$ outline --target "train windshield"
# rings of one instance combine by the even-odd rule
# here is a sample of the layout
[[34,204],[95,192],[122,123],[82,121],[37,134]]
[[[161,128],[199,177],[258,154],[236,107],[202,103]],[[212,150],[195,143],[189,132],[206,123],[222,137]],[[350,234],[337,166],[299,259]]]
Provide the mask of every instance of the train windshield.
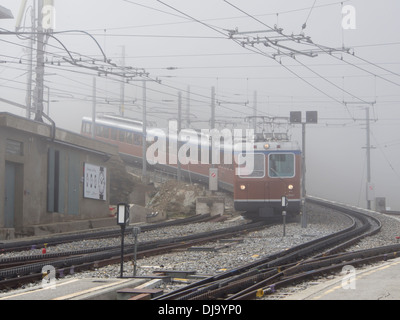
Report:
[[285,178],[294,177],[295,173],[295,159],[294,154],[270,154],[269,157],[269,176],[272,177]]
[[263,154],[253,154],[252,161],[254,158],[254,164],[253,166],[248,164],[244,161],[243,161],[243,157],[245,160],[246,158],[245,154],[240,154],[239,156],[240,162],[238,163],[242,163],[244,162],[244,164],[238,167],[239,171],[239,176],[242,178],[261,178],[265,176],[265,155]]

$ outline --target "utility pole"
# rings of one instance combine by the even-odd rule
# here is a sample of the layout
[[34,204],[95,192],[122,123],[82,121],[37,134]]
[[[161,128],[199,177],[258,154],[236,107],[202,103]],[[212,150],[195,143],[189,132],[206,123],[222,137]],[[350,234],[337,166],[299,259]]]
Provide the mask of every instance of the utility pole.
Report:
[[[376,102],[366,102],[367,106],[365,107],[366,115],[365,122],[366,120],[366,146],[362,148],[366,150],[367,172],[366,193],[367,209],[371,210],[372,206],[372,202],[375,198],[375,188],[372,182],[371,167],[371,149],[375,149],[371,145],[370,132],[370,106],[373,106]],[[345,102],[346,106],[349,104],[355,104],[359,105],[359,103],[353,102]],[[353,119],[356,120],[364,121],[364,119]]]
[[[125,72],[123,73],[123,77],[121,80],[120,99],[120,115],[123,116],[124,116],[125,106],[124,107],[125,101],[125,82],[124,80],[125,76]],[[122,46],[122,68],[125,69],[126,60],[125,57],[125,46]]]
[[215,110],[216,106],[215,95],[215,87],[212,87],[211,92],[211,116],[210,127],[212,129],[210,130],[215,129]]
[[142,181],[146,183],[147,181],[147,155],[146,157],[147,149],[147,97],[147,89],[146,80],[143,80],[142,83],[143,88],[143,92],[142,123],[142,131],[143,135],[142,140],[142,150],[143,154],[142,159],[143,159],[142,168]]
[[182,128],[182,94],[180,91],[178,94],[178,115],[177,134],[177,148],[178,152],[177,163],[177,180],[180,181],[182,180],[182,176],[181,163],[179,157],[179,151],[181,146],[180,135]]
[[92,128],[91,132],[93,140],[95,137],[95,133],[96,115],[96,77],[93,77],[93,84],[92,109]]
[[33,6],[31,9],[31,26],[32,34],[30,38],[29,53],[29,63],[27,79],[27,83],[26,104],[27,107],[26,112],[26,116],[29,120],[31,118],[32,100],[32,90],[33,68],[33,48],[36,36],[35,33],[35,25],[36,5],[36,1],[33,1]]
[[162,83],[158,79],[156,80],[143,79],[142,82],[142,93],[143,97],[142,116],[142,162],[142,182],[147,183],[149,182],[149,178],[147,176],[147,81],[154,81],[158,83]]
[[215,91],[215,87],[212,87],[211,94],[211,119],[210,123],[211,131],[210,129],[211,136],[210,134],[211,140],[211,157],[210,157],[212,161],[211,162],[211,168],[215,168],[214,158],[214,154],[216,154],[215,147],[215,140],[213,137],[213,130],[215,129],[215,125],[216,121],[215,120],[216,98]]
[[370,111],[369,107],[370,106],[366,107],[366,134],[367,134],[366,138],[367,144],[366,148],[367,162],[367,191],[366,195],[367,203],[367,209],[371,210],[371,203],[374,197],[374,187],[372,183],[371,182],[371,151],[370,130]]
[[36,85],[34,99],[35,97],[35,112],[36,110],[35,120],[38,121],[43,122],[42,113],[43,115],[43,106],[44,84],[44,35],[42,23],[43,19],[42,9],[43,7],[43,0],[38,0],[38,9],[37,36],[37,54],[36,77]]
[[256,134],[257,130],[257,106],[258,100],[257,102],[258,97],[257,92],[258,91],[254,92],[254,96],[253,109],[253,124],[254,134]]
[[301,179],[302,183],[302,190],[301,194],[302,200],[301,209],[302,213],[301,220],[301,228],[307,228],[308,222],[306,200],[307,196],[306,187],[306,124],[316,124],[318,121],[318,111],[306,111],[306,122],[302,121],[302,115],[301,111],[291,111],[290,114],[290,124],[302,124],[302,175]]
[[189,85],[187,89],[186,104],[186,128],[189,128],[190,126],[190,101],[191,89]]
[[302,213],[301,224],[302,228],[307,228],[308,222],[307,212],[306,201],[307,194],[306,189],[306,123],[302,121],[302,180]]

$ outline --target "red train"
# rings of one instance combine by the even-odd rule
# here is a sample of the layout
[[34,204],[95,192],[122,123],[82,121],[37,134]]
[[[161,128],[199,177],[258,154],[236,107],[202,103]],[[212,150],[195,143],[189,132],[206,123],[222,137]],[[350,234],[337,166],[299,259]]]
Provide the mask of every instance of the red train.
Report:
[[[259,134],[256,138],[247,142],[247,149],[243,147],[243,141],[235,143],[234,139],[228,143],[217,142],[215,148],[211,148],[210,137],[191,130],[183,130],[180,136],[186,138],[178,146],[183,148],[172,147],[173,142],[177,143],[177,134],[165,133],[158,129],[147,129],[148,146],[147,159],[149,166],[163,171],[176,174],[178,166],[176,156],[177,152],[187,160],[180,164],[182,176],[193,181],[208,183],[210,169],[213,162],[213,150],[219,152],[219,161],[212,166],[218,169],[218,187],[234,193],[234,202],[236,211],[243,211],[246,217],[254,220],[265,219],[281,215],[282,211],[281,200],[282,196],[286,196],[288,200],[287,213],[292,216],[299,214],[301,205],[301,151],[297,144],[286,139],[271,139]],[[142,163],[143,147],[143,139],[142,122],[117,116],[104,115],[96,119],[95,130],[95,138],[100,140],[118,145],[121,157],[128,162]],[[91,137],[92,127],[92,118],[83,118],[81,134]]]
[[301,152],[297,144],[289,141],[260,141],[254,143],[254,171],[248,174],[240,172],[240,167],[234,179],[234,195],[235,209],[239,211],[246,211],[245,215],[250,218],[254,219],[263,218],[268,218],[281,215],[282,211],[282,197],[285,196],[288,201],[287,212],[291,217],[300,214],[301,204]]

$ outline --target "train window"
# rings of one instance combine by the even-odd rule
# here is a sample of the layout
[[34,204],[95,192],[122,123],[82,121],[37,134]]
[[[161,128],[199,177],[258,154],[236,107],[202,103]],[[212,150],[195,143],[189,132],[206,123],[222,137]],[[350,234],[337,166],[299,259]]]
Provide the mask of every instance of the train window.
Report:
[[138,145],[142,145],[143,141],[142,143],[142,136],[138,134],[135,134],[134,137],[134,144],[140,146]]
[[[238,167],[239,176],[243,178],[263,178],[265,175],[265,158],[264,154],[253,154],[254,158],[254,164],[252,172],[250,169],[252,167],[246,163],[246,162]],[[244,157],[246,159],[250,159],[241,153],[239,156],[239,163],[243,162],[240,158]]]
[[270,154],[269,157],[269,176],[272,177],[284,178],[293,177],[295,174],[295,160],[294,154]]
[[126,143],[131,144],[133,144],[133,133],[128,131],[126,133]]
[[102,126],[102,136],[103,138],[107,138],[108,140],[109,136],[109,128],[105,126]]
[[117,140],[118,130],[115,128],[111,128],[111,139],[113,140]]
[[91,126],[92,124],[87,122],[83,122],[82,125],[82,133],[85,134],[91,134]]
[[119,130],[119,141],[121,142],[125,142],[125,131],[121,130]]
[[101,136],[101,130],[102,132],[101,128],[103,128],[101,126],[96,124],[95,126],[95,130],[96,136]]

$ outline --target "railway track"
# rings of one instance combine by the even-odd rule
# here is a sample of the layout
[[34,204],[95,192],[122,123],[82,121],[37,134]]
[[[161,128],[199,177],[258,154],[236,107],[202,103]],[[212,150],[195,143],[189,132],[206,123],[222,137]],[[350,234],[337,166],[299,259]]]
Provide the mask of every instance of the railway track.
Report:
[[[0,261],[0,290],[7,290],[15,288],[30,282],[38,281],[42,279],[42,270],[45,266],[50,265],[56,269],[56,277],[62,277],[66,274],[101,267],[106,265],[120,263],[121,246],[114,246],[101,248],[80,250],[60,253],[2,259]],[[224,237],[228,237],[261,229],[265,226],[265,222],[258,222],[201,233],[161,240],[140,243],[137,248],[137,258],[166,253],[176,249],[184,248],[216,240]],[[126,245],[124,248],[124,261],[131,261],[134,253],[134,245]],[[187,219],[182,219],[185,221],[177,221],[180,223],[188,223]],[[197,219],[197,221],[204,221],[204,219]]]
[[[0,243],[0,253],[23,251],[34,249],[41,249],[46,247],[44,246],[51,246],[68,243],[76,241],[89,240],[104,238],[120,237],[122,231],[116,226],[115,228],[111,228],[104,230],[98,231],[84,232],[72,234],[66,234],[50,236],[43,238],[38,238],[25,240]],[[193,223],[204,222],[215,219],[208,214],[197,215],[187,218],[146,225],[140,226],[142,231],[149,231],[175,225],[180,225]],[[127,227],[124,234],[131,234],[134,227]]]
[[[379,232],[381,226],[378,220],[350,207],[310,198],[310,202],[340,211],[344,215],[349,215],[352,222],[350,226],[341,231],[268,256],[251,263],[199,281],[179,290],[160,296],[158,300],[196,300],[219,299],[234,300],[259,298],[275,292],[280,288],[319,274],[337,270],[348,264],[353,266],[371,261],[383,260],[395,256],[400,250],[400,245],[396,245],[356,252],[342,253],[345,249],[364,237]],[[42,267],[49,264],[55,267],[59,278],[67,274],[100,267],[120,263],[120,246],[98,249],[85,250],[49,255],[34,256],[28,259],[16,258],[0,261],[0,289],[12,289],[27,283],[42,280]],[[141,243],[138,248],[137,258],[170,252],[175,249],[185,248],[231,236],[264,228],[264,224],[259,222],[201,234]],[[133,257],[133,246],[126,246],[125,251],[125,261],[131,261]]]
[[321,200],[310,198],[310,202],[339,211],[352,219],[352,225],[341,231],[286,250],[278,253],[266,256],[257,261],[202,280],[183,288],[169,293],[157,298],[157,300],[209,300],[222,299],[229,300],[252,299],[272,293],[280,287],[301,281],[309,277],[339,269],[348,264],[355,265],[396,256],[400,249],[400,245],[396,245],[355,252],[343,253],[344,250],[363,238],[381,231],[381,224],[379,220],[358,209]]

